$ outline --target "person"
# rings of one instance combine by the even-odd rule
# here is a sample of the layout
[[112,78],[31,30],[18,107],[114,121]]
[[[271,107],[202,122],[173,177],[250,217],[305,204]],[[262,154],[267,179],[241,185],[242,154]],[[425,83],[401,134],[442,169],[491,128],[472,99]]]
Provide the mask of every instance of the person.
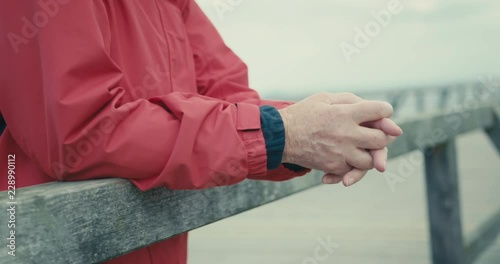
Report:
[[[214,27],[193,0],[155,0],[133,1],[92,0],[82,1],[55,0],[1,1],[0,23],[2,59],[0,63],[0,112],[7,125],[0,138],[1,191],[7,189],[7,155],[15,154],[17,188],[55,181],[72,181],[116,177],[128,179],[142,191],[161,186],[173,189],[199,189],[235,184],[246,179],[281,181],[304,175],[312,169],[324,171],[323,183],[344,183],[347,187],[357,182],[371,169],[385,170],[387,155],[386,146],[403,132],[391,119],[392,108],[388,103],[364,100],[350,93],[319,93],[297,103],[262,100],[256,92],[249,88],[246,65],[226,46]],[[187,234],[183,234],[109,261],[109,263],[187,263]]]

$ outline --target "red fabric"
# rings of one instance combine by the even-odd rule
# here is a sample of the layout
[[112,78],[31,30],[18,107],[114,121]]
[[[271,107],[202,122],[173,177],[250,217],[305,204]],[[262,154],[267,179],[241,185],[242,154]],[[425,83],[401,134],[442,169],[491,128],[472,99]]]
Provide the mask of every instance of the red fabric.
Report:
[[[263,102],[254,90],[249,88],[246,66],[223,42],[215,29],[193,0],[158,0],[124,1],[100,0],[25,0],[21,1],[1,1],[0,6],[0,36],[0,48],[2,55],[0,62],[0,110],[8,125],[0,139],[0,190],[7,190],[7,154],[16,154],[17,188],[59,180],[84,180],[108,177],[128,178],[142,191],[161,185],[173,189],[196,189],[235,184],[247,178],[269,180],[285,180],[304,174],[292,172],[282,167],[273,171],[266,171],[266,156],[264,139],[261,131],[258,104],[273,104],[282,108],[287,102]],[[185,234],[117,258],[109,263],[186,263],[187,236]]]

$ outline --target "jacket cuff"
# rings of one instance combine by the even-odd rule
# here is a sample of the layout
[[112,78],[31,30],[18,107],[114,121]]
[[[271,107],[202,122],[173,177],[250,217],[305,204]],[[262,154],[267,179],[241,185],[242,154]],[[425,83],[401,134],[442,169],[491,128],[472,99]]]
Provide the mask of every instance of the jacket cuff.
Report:
[[260,115],[259,106],[246,103],[236,103],[238,113],[237,116],[237,130],[239,131],[245,145],[248,157],[247,156],[248,176],[253,177],[265,176],[267,172],[267,159],[265,141],[261,128]]
[[285,130],[283,122],[281,116],[276,108],[272,106],[266,105],[260,107],[260,119],[262,130],[265,140],[266,149],[267,157],[267,169],[270,170],[278,168],[281,163],[284,149],[285,145]]
[[303,167],[302,166],[290,163],[283,163],[283,165],[285,168],[294,172],[299,172],[297,173],[302,172],[310,169]]

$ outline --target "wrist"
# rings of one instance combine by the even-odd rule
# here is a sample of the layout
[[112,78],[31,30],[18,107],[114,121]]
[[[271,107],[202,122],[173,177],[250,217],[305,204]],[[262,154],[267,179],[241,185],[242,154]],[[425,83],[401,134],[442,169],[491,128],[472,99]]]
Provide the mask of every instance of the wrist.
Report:
[[291,118],[290,119],[288,112],[287,114],[286,108],[278,110],[278,111],[282,118],[285,132],[285,145],[283,153],[282,162],[283,163],[293,163],[293,161],[291,157],[291,148],[292,150],[291,143],[292,139],[291,134],[291,126],[290,122]]

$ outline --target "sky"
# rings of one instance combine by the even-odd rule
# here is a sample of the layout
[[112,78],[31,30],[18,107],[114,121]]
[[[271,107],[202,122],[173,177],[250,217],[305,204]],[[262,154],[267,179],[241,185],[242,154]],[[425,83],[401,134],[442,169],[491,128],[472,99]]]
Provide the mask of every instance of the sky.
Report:
[[[306,1],[288,0],[196,0],[217,28],[226,42],[249,66],[251,86],[263,94],[300,94],[324,91],[334,92],[345,91],[375,91],[381,89],[402,89],[418,86],[428,86],[474,80],[487,75],[500,76],[500,1],[492,0],[399,0],[310,0]],[[390,14],[390,20],[378,21],[373,14]],[[358,35],[366,35],[368,42],[354,41]]]

